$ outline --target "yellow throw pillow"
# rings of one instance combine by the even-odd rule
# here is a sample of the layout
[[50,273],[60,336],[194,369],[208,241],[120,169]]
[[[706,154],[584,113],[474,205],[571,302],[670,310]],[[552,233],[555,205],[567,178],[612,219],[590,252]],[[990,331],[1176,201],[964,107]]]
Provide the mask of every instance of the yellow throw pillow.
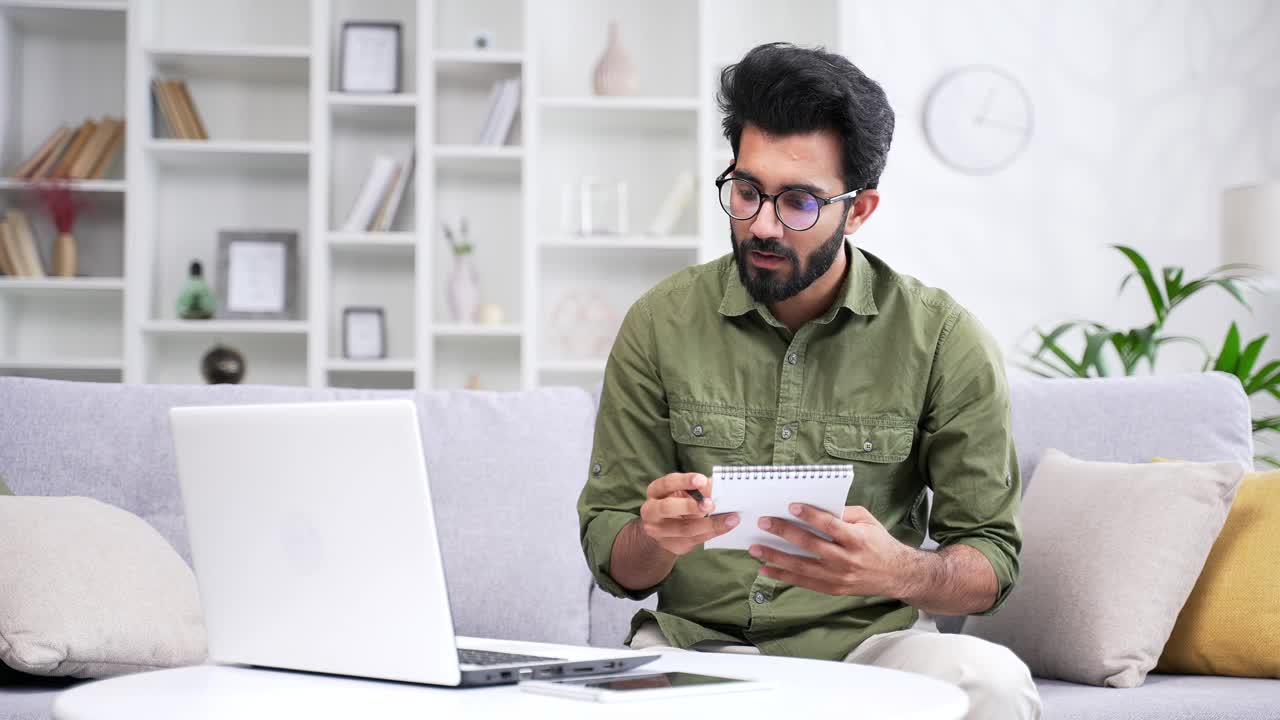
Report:
[[[1280,563],[1276,563],[1276,545],[1280,540],[1280,471],[1248,473],[1242,481],[1224,526],[1162,652],[1155,672],[1270,678],[1280,678],[1280,570]],[[1157,457],[1156,462],[1168,462]]]

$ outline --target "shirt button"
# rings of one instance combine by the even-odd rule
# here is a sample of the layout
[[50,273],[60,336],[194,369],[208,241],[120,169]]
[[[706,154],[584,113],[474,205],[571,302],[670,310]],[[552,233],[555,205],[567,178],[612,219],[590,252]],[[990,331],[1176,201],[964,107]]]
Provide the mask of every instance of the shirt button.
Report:
[[784,440],[789,440],[792,436],[792,430],[788,427],[784,427],[781,432],[781,438]]
[[792,365],[796,365],[798,362],[798,353],[791,353],[787,358],[787,362]]
[[874,447],[872,442],[868,440],[864,442],[863,447],[863,452],[871,452]]
[[763,604],[765,601],[765,597],[763,593],[758,590],[754,595],[754,601],[758,604]]
[[602,471],[602,466],[599,462],[592,465],[591,470],[593,474],[599,475]]
[[695,425],[692,429],[692,434],[698,437],[702,437],[705,433],[704,427],[701,425]]

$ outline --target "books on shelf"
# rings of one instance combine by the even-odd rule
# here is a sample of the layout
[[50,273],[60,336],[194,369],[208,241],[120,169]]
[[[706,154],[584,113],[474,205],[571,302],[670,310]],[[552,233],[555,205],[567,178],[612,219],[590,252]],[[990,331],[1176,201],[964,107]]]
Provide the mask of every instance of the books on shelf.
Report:
[[648,229],[648,234],[656,236],[666,236],[670,235],[676,223],[692,201],[695,193],[695,181],[693,173],[687,170],[681,172],[674,181],[660,205]]
[[45,278],[45,274],[40,256],[36,246],[30,225],[23,210],[9,209],[6,213],[4,221],[0,223],[0,266],[7,274],[17,277]]
[[160,138],[190,140],[208,140],[208,135],[185,81],[179,80],[162,80],[158,78],[153,80],[151,89],[154,136]]
[[75,180],[101,179],[111,172],[123,146],[126,125],[123,119],[105,115],[100,121],[87,120],[77,128],[58,127],[47,139],[13,174],[15,179],[32,180],[69,179]]
[[521,94],[521,81],[518,77],[495,81],[490,94],[486,119],[477,140],[479,145],[504,145],[513,123],[514,117],[519,107]]
[[411,149],[401,162],[388,155],[380,154],[375,156],[361,189],[342,227],[343,232],[384,232],[390,229],[401,206],[405,188],[413,175],[415,164],[415,152]]

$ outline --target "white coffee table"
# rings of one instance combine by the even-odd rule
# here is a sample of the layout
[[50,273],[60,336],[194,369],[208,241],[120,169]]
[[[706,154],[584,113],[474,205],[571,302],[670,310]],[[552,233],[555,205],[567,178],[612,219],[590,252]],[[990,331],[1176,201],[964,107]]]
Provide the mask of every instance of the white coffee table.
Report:
[[673,670],[772,680],[776,688],[762,691],[610,704],[535,695],[511,686],[471,689],[455,689],[228,666],[203,666],[154,672],[87,683],[63,692],[55,702],[53,715],[59,720],[145,720],[196,717],[206,720],[298,717],[312,720],[387,717],[442,718],[482,717],[543,718],[561,720],[608,717],[612,720],[690,717],[705,720],[760,717],[804,719],[807,712],[813,717],[854,717],[864,720],[960,720],[968,709],[968,699],[959,688],[924,676],[890,670],[832,662],[786,658],[694,653],[669,653],[641,669]]

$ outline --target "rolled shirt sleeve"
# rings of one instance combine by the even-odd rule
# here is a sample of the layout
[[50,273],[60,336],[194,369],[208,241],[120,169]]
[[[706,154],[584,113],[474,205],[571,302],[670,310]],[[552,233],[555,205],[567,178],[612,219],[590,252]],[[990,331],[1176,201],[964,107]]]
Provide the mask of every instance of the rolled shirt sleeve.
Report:
[[644,297],[631,307],[624,319],[607,362],[595,428],[593,449],[586,481],[577,505],[580,524],[580,538],[585,558],[597,584],[612,595],[638,600],[653,594],[658,586],[637,591],[628,590],[617,583],[610,573],[612,548],[618,534],[625,525],[638,517],[650,483],[676,468],[675,446],[671,436],[668,407],[657,364],[653,320]]
[[922,421],[921,469],[934,494],[929,525],[930,535],[942,546],[961,544],[975,548],[992,564],[1000,591],[994,605],[980,615],[994,614],[1004,603],[1018,578],[1021,535],[1017,516],[1020,505],[1021,481],[1013,439],[1009,390],[1002,355],[996,342],[973,316],[957,304],[945,323],[938,343]]

